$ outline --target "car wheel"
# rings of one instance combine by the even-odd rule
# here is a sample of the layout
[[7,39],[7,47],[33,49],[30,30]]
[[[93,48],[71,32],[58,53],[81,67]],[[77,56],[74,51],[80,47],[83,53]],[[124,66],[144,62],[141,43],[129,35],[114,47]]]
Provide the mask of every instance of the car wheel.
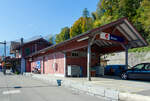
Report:
[[121,77],[123,80],[127,80],[128,78],[128,77],[127,73],[123,73],[122,72]]

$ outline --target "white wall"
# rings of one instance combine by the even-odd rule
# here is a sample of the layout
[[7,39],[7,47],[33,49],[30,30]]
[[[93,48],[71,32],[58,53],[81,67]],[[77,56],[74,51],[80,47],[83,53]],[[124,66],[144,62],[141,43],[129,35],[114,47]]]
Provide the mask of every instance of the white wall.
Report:
[[[131,66],[133,66],[137,64],[146,62],[150,62],[150,52],[139,52],[141,53],[135,52],[137,53],[133,52],[131,53],[129,53],[128,57],[129,61],[128,59],[128,64]],[[125,64],[125,52],[121,52],[119,53],[114,53],[113,57],[112,55],[109,55],[108,54],[107,59],[111,61],[108,61],[108,65],[115,64]]]

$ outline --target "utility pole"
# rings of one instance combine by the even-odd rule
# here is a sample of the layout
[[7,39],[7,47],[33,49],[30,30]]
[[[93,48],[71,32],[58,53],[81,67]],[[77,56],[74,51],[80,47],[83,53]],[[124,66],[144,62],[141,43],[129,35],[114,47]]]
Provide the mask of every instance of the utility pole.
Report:
[[[4,46],[4,60],[6,64],[6,41],[3,42],[0,42],[0,44],[3,44]],[[6,71],[6,67],[4,65],[3,69],[4,75]]]
[[23,45],[23,38],[21,38],[21,59],[23,56],[23,51],[22,53],[23,49],[22,50],[23,46],[22,48]]
[[23,43],[23,38],[21,38],[21,50],[20,48],[21,52],[21,73],[22,75],[24,71],[25,73],[25,60],[23,54],[23,47],[24,41]]
[[0,42],[0,44],[3,44],[4,46],[4,58],[6,58],[6,41],[2,42]]
[[4,50],[5,62],[6,60],[6,41],[4,41]]

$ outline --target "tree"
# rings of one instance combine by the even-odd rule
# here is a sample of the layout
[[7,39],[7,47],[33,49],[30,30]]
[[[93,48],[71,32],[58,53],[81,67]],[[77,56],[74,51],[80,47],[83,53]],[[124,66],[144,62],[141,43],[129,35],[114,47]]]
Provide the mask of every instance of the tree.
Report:
[[144,0],[120,0],[119,4],[118,13],[120,17],[128,17],[128,18],[131,22],[133,19],[137,14],[137,10],[140,6],[140,3]]
[[87,18],[91,16],[89,16],[89,12],[86,7],[83,11],[83,17]]
[[55,40],[56,44],[57,44],[66,40],[70,38],[70,28],[69,27],[66,27],[62,28],[60,33],[56,35],[56,39]]
[[80,18],[76,21],[75,22],[71,28],[70,31],[70,37],[73,37],[77,35],[82,33],[82,26],[81,28],[82,24],[82,18]]
[[81,17],[76,21],[74,23],[70,30],[70,37],[74,37],[75,36],[83,33],[87,31],[92,29],[93,25],[93,21],[91,17],[89,16],[89,12],[86,7],[83,11],[83,17]]
[[83,18],[85,17],[81,17],[76,21],[75,22],[71,28],[70,33],[70,37],[74,37],[75,36],[83,33],[87,31],[92,29],[92,26],[93,22],[91,17]]
[[97,6],[97,8],[96,12],[92,12],[94,13],[92,14],[94,18],[96,18],[93,25],[94,29],[96,27],[98,27],[105,24],[109,23],[119,18],[118,14],[117,13],[119,10],[118,6],[119,8],[119,1],[121,0],[100,0]]
[[55,41],[57,45],[59,43],[62,42],[62,40],[60,34],[56,34],[56,38]]
[[[137,26],[136,24],[138,23],[139,30],[142,30],[141,25],[137,20],[139,18],[135,17],[137,18],[134,17],[137,16],[137,8],[138,10],[143,0],[100,0],[98,4],[96,12],[93,12],[93,15],[95,19],[96,17],[94,24],[93,24],[94,26],[92,27],[97,27],[111,22],[118,19],[123,17],[127,17],[129,20],[130,21],[136,26]],[[146,1],[150,2],[148,0]]]
[[137,11],[137,15],[135,16],[133,20],[134,24],[138,29],[144,38],[146,38],[149,43],[150,41],[150,1],[148,0],[144,0],[140,3],[140,7],[135,11]]
[[55,41],[54,36],[50,36],[49,38],[49,42],[52,44],[55,44]]

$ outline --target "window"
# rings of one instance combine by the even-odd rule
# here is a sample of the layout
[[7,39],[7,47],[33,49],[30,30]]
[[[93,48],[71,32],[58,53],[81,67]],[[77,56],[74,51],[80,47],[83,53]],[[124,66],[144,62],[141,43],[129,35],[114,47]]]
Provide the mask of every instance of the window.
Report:
[[142,69],[144,66],[144,64],[139,64],[135,66],[134,65],[134,69]]
[[150,70],[150,64],[146,64],[145,66],[145,70]]
[[71,56],[75,57],[79,56],[78,52],[72,52]]
[[26,48],[25,51],[25,55],[29,55],[30,53],[30,48]]
[[32,49],[32,53],[35,52],[35,46],[33,44]]

